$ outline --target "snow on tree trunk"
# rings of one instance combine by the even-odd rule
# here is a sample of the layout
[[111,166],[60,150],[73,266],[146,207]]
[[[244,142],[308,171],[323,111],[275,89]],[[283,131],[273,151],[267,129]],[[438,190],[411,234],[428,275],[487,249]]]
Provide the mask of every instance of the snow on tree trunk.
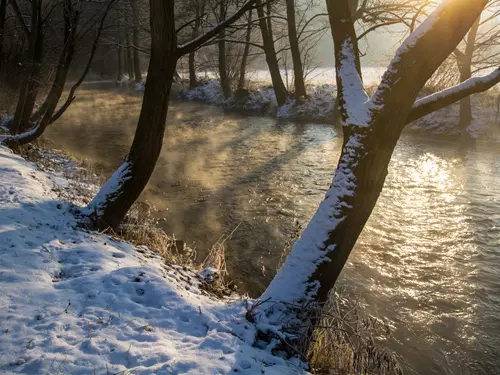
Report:
[[124,163],[120,167],[104,185],[87,208],[87,213],[93,217],[97,226],[101,228],[111,227],[116,229],[119,225],[148,182],[160,153],[162,146],[171,85],[173,81],[177,59],[177,51],[173,2],[160,0],[151,0],[151,31],[152,43],[150,63],[145,88],[143,103],[133,143]]
[[[484,0],[447,0],[406,39],[391,62],[378,88],[372,98],[368,98],[364,90],[360,74],[359,58],[354,27],[351,17],[348,0],[327,0],[327,4],[335,51],[338,93],[344,133],[343,147],[331,187],[298,241],[294,245],[282,268],[261,297],[261,302],[252,312],[261,330],[276,334],[276,327],[296,332],[303,324],[303,318],[298,318],[297,307],[311,307],[325,302],[375,205],[383,187],[391,157],[400,135],[414,109],[413,105],[419,92],[433,73],[452,52],[477,18],[486,4]],[[293,325],[298,320],[300,325]]]

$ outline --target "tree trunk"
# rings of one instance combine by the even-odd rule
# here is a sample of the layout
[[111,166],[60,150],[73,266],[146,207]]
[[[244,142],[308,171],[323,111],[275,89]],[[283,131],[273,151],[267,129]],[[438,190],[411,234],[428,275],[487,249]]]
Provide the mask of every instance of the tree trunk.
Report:
[[133,143],[129,153],[120,167],[102,187],[89,206],[90,214],[93,218],[97,227],[102,228],[110,227],[117,229],[127,212],[142,192],[148,181],[153,171],[161,150],[163,141],[170,91],[174,76],[177,58],[177,53],[174,10],[174,1],[150,0],[151,48],[151,54],[142,107]]
[[[484,0],[451,0],[438,9],[424,24],[403,43],[384,75],[381,83],[372,98],[368,97],[362,84],[356,35],[350,13],[348,0],[326,0],[335,48],[338,96],[343,120],[344,138],[342,151],[334,177],[326,196],[300,238],[294,245],[285,263],[262,296],[262,303],[252,311],[252,318],[298,332],[304,324],[304,318],[297,312],[325,302],[375,205],[383,187],[391,157],[401,132],[408,121],[418,94],[427,81],[447,57],[451,54],[486,5]],[[315,318],[309,317],[314,324]],[[425,52],[434,51],[431,55]],[[499,79],[496,75],[491,79]]]
[[22,145],[33,141],[43,134],[45,130],[52,122],[52,118],[63,91],[75,51],[76,35],[78,16],[74,11],[71,0],[67,0],[65,3],[64,17],[65,23],[65,32],[64,45],[59,58],[54,80],[48,95],[43,103],[30,120],[37,123],[33,128],[20,134],[3,140],[2,144],[12,147]]
[[122,53],[122,47],[119,45],[118,44],[117,51],[117,81],[120,82],[122,78],[123,74],[123,70]]
[[[197,82],[195,62],[195,50],[189,53],[188,57],[189,79],[189,87],[192,89],[197,87]],[[192,38],[193,40],[199,36],[199,34],[201,23],[201,17],[204,12],[205,6],[205,0],[201,0],[201,6],[198,0],[196,2],[196,18],[193,29],[192,34]]]
[[130,81],[135,78],[134,77],[135,73],[134,67],[133,48],[132,41],[130,35],[130,18],[128,14],[126,17],[126,24],[124,30],[125,34],[126,46],[126,63],[129,80]]
[[241,62],[239,74],[238,85],[238,90],[244,89],[245,85],[246,69],[248,57],[250,50],[250,46],[249,42],[251,41],[252,23],[252,14],[253,12],[251,8],[248,13],[247,26],[246,34],[245,38],[246,44],[245,44]]
[[141,68],[139,51],[140,45],[140,39],[139,30],[140,26],[139,21],[139,15],[137,5],[137,0],[131,0],[131,5],[133,12],[133,44],[134,46],[133,51],[134,73],[135,78],[135,82],[138,83],[142,82],[142,73]]
[[[225,30],[222,30],[219,35],[218,48],[218,63],[220,82],[221,88],[225,97],[228,98],[231,96],[231,88],[230,79],[228,75],[227,67],[226,54]],[[219,14],[219,23],[225,21],[227,12],[227,6],[225,1],[220,1]]]
[[41,27],[41,2],[37,0],[33,0],[31,8],[32,10],[31,22],[32,28],[31,28],[28,51],[28,64],[27,75],[21,86],[21,87],[13,122],[9,126],[10,134],[17,134],[19,131],[28,127],[29,119],[35,103],[38,90],[38,83],[40,70],[40,66],[43,50],[43,39]]
[[[467,36],[467,42],[464,54],[461,57],[457,58],[460,75],[460,82],[463,82],[472,77],[472,63],[474,55],[476,40],[480,23],[480,16],[473,25]],[[468,96],[460,101],[460,113],[459,128],[463,131],[467,130],[473,119],[471,101],[471,97]]]
[[287,95],[286,89],[282,79],[277,58],[272,35],[272,28],[268,27],[271,23],[266,21],[266,17],[264,11],[261,0],[257,0],[256,3],[259,20],[259,25],[261,32],[266,60],[269,70],[275,94],[278,105],[281,106],[286,103]]
[[[464,131],[468,128],[471,123],[473,118],[472,113],[471,98],[472,97],[468,96],[460,101],[460,111],[459,126],[460,130]],[[460,82],[463,82],[470,78],[471,78],[471,71],[469,65],[469,69],[460,69]]]
[[30,119],[31,123],[35,123],[47,113],[49,113],[49,117],[51,118],[60,99],[65,85],[75,51],[76,33],[78,18],[78,14],[74,12],[73,6],[71,0],[66,0],[64,12],[65,29],[64,44],[59,58],[53,83],[50,90],[43,103],[39,107],[35,113]]
[[305,87],[303,69],[300,52],[298,39],[296,27],[295,14],[295,0],[286,0],[287,19],[288,29],[288,34],[292,58],[293,63],[294,75],[295,95],[297,100],[301,100],[301,98],[306,98],[306,91]]
[[1,74],[4,62],[4,53],[3,49],[4,39],[5,26],[6,16],[6,7],[7,9],[6,2],[8,0],[0,0],[0,72]]

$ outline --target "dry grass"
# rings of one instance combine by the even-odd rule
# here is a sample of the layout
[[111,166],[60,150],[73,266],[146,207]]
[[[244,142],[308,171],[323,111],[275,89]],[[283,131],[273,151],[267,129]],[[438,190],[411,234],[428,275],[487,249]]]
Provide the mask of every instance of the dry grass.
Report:
[[[388,325],[378,320],[361,314],[358,303],[352,298],[342,298],[343,293],[333,293],[324,308],[313,311],[315,321],[319,322],[312,335],[312,345],[306,345],[305,340],[294,343],[293,351],[300,354],[303,359],[308,359],[315,374],[401,374],[397,360],[393,355],[376,343],[375,337],[388,337],[389,333]],[[166,263],[186,267],[201,275],[201,288],[212,295],[221,298],[234,293],[226,266],[225,253],[226,244],[240,225],[230,233],[221,237],[210,249],[207,256],[201,263],[195,264],[196,250],[187,246],[185,242],[168,235],[160,228],[154,215],[155,208],[144,202],[139,202],[133,206],[118,233],[110,232],[109,234],[119,240],[127,241],[139,247],[145,247],[161,255]],[[72,186],[69,190],[79,192],[84,196],[84,200],[91,200],[97,186],[102,180],[99,174],[86,168],[80,168],[78,163],[56,151],[46,150],[39,144],[21,149],[21,154],[38,164],[42,170],[60,172],[65,172],[68,163],[73,163],[74,172],[85,173],[82,179],[70,180],[70,185],[82,184],[82,180],[94,182],[94,190]],[[282,253],[283,262],[301,231],[300,224],[296,222],[295,227]],[[58,192],[62,199],[72,202],[76,193]],[[205,270],[210,270],[211,279],[204,276]],[[72,171],[70,177],[75,177]]]
[[174,264],[189,267],[193,267],[193,263],[196,256],[195,250],[186,245],[184,241],[178,240],[173,236],[167,235],[157,224],[157,219],[152,215],[155,209],[146,202],[139,202],[134,204],[127,216],[125,222],[121,225],[119,233],[114,234],[122,240],[129,242],[135,245],[145,246],[161,255],[166,263]]
[[361,313],[359,303],[353,298],[343,298],[345,291],[332,292],[326,305],[321,309],[319,321],[312,336],[312,343],[309,347],[307,357],[315,374],[363,374],[398,375],[402,374],[402,370],[397,359],[393,353],[376,342],[376,338],[387,339],[390,335],[390,329],[387,323]]
[[[306,323],[300,328],[299,339],[292,343],[285,343],[286,350],[309,362],[313,374],[324,375],[330,374],[341,375],[359,374],[380,375],[401,375],[402,371],[396,356],[379,342],[388,339],[391,334],[389,325],[382,320],[369,316],[361,311],[360,304],[355,295],[344,288],[332,291],[327,302],[324,306],[311,310],[308,306],[300,307],[294,307],[295,313],[305,322],[316,322],[314,332],[310,331],[311,323]],[[277,271],[281,268],[294,243],[300,236],[303,227],[297,222],[282,252]]]

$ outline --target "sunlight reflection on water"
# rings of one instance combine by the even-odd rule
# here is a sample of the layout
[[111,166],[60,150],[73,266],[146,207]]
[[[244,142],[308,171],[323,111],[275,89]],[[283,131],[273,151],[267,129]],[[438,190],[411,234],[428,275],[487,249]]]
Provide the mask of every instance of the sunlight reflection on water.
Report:
[[[500,260],[500,185],[498,181],[500,161],[496,144],[479,143],[460,151],[454,142],[406,135],[400,141],[392,160],[384,190],[343,274],[342,283],[355,290],[368,313],[386,318],[394,329],[394,336],[387,344],[404,357],[408,367],[421,374],[494,374],[500,367],[500,279],[497,271]],[[223,234],[242,224],[228,244],[227,259],[230,274],[242,289],[257,295],[272,277],[282,249],[296,221],[304,224],[310,218],[328,187],[339,154],[340,140],[331,126],[280,122],[271,119],[224,114],[222,110],[196,103],[172,102],[164,147],[150,185],[142,197],[155,205],[166,231],[193,243],[201,255]],[[47,131],[48,138],[77,157],[101,166],[106,174],[110,174],[126,153],[132,140],[140,105],[140,97],[109,91],[82,90],[78,100],[61,120]]]

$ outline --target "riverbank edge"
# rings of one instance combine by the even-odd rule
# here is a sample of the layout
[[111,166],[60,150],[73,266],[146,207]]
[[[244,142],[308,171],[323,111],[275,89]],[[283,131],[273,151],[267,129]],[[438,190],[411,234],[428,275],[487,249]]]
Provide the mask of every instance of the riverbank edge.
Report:
[[[109,233],[90,231],[81,226],[74,214],[76,206],[64,198],[73,187],[71,181],[57,171],[45,170],[0,145],[0,241],[3,254],[0,260],[1,305],[7,307],[0,311],[2,338],[0,345],[0,372],[10,374],[70,373],[76,375],[96,373],[171,374],[230,373],[254,368],[257,374],[263,368],[270,368],[269,374],[294,374],[298,368],[305,374],[306,364],[294,358],[286,359],[277,357],[268,349],[259,349],[253,345],[257,328],[247,322],[245,316],[251,301],[235,295],[223,299],[205,291],[203,278],[199,273],[184,266],[166,263],[163,257],[145,246],[136,246]],[[55,164],[72,169],[76,164],[62,155]]]
[[[174,98],[178,100],[193,101],[220,107],[227,111],[249,116],[264,116],[286,121],[293,121],[301,123],[331,124],[340,129],[340,125],[335,119],[334,107],[336,99],[336,86],[331,84],[315,85],[307,85],[308,97],[300,102],[291,97],[281,108],[277,104],[272,86],[254,84],[248,89],[235,91],[231,97],[225,98],[220,87],[219,81],[215,79],[201,80],[196,88],[189,88],[188,82],[184,80],[175,82],[172,89]],[[493,104],[486,106],[478,100],[473,101],[475,117],[466,132],[458,128],[459,120],[459,103],[453,104],[426,116],[406,126],[404,133],[436,136],[452,140],[462,139],[491,140],[492,136],[500,138],[499,132],[495,128],[494,122],[498,119],[498,112]],[[135,90],[140,91],[144,90],[144,85],[138,85]]]
[[[77,160],[60,150],[54,149],[40,141],[41,147],[37,144],[24,147],[18,156],[20,164],[27,163],[33,170],[29,176],[37,174],[46,175],[51,184],[49,195],[55,194],[60,201],[56,204],[59,211],[63,205],[63,211],[68,211],[73,220],[74,205],[86,205],[104,179],[101,175],[84,162]],[[236,304],[235,309],[241,312],[243,304],[247,308],[252,304],[247,296],[241,296],[224,287],[212,287],[207,277],[212,277],[217,271],[210,267],[201,268],[190,263],[169,259],[153,248],[128,242],[126,238],[113,233],[90,232],[77,224],[72,223],[72,229],[90,235],[94,241],[101,241],[108,244],[118,243],[131,248],[133,253],[138,256],[143,256],[156,262],[173,274],[178,274],[176,279],[184,282],[181,293],[192,292],[196,295],[201,295],[226,307],[228,303]],[[322,345],[313,354],[316,361],[332,361],[332,358],[322,358],[326,355],[331,355],[331,349],[327,347],[329,343],[342,348],[356,340],[356,347],[348,348],[343,355],[342,350],[334,349],[343,356],[344,366],[351,366],[352,356],[362,358],[368,356],[375,363],[381,363],[389,373],[400,374],[402,360],[380,342],[373,347],[375,332],[378,337],[389,328],[383,321],[373,317],[366,317],[366,321],[376,324],[369,327],[363,323],[362,331],[354,332],[352,337],[337,337],[338,342],[330,342],[332,333],[326,333],[327,339],[323,338]],[[346,311],[353,311],[357,322],[360,314],[348,299],[355,300],[347,291],[333,293],[335,300],[329,302],[337,305],[338,310],[339,302]],[[306,364],[294,358],[282,361],[288,370],[284,372],[282,367],[276,374],[294,373],[299,368],[306,369]],[[0,174],[2,173],[1,156],[12,151],[0,145]],[[347,319],[335,324],[345,324],[352,328],[353,322]],[[240,345],[249,346],[258,351],[262,350],[253,347],[253,342],[247,341]],[[235,318],[232,314],[228,319],[235,323]],[[34,177],[37,182],[45,179]],[[324,374],[313,370],[312,374]],[[22,176],[27,173],[16,171]],[[273,355],[264,350],[265,355]],[[292,366],[294,371],[287,372]],[[240,317],[245,321],[242,313]],[[2,197],[0,192],[0,203]]]

